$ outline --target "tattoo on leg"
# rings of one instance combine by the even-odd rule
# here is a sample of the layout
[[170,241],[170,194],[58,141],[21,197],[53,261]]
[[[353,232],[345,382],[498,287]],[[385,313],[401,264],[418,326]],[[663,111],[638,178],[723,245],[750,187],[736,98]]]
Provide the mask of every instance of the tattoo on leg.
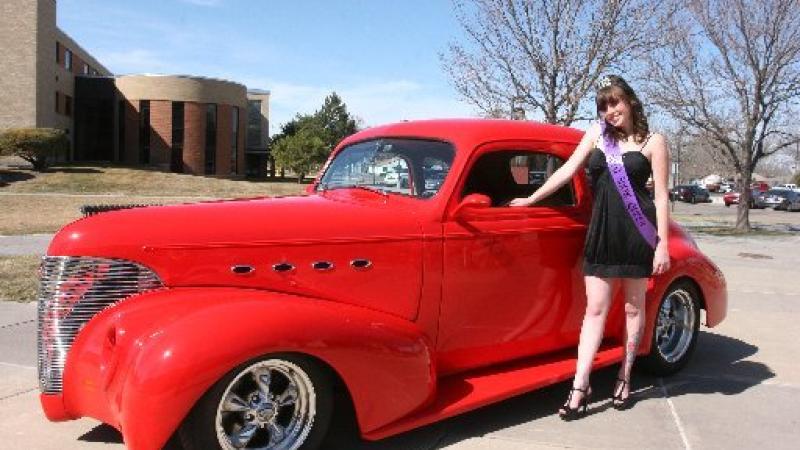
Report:
[[629,337],[626,350],[626,359],[625,363],[630,366],[634,362],[639,345],[639,343],[641,332],[637,330],[633,335]]

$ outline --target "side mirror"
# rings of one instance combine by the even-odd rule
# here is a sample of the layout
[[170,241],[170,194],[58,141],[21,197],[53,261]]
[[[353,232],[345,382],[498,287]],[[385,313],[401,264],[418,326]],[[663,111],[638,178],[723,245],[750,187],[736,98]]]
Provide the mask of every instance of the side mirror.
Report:
[[488,208],[491,206],[491,200],[489,196],[477,193],[473,193],[464,197],[454,210],[453,217],[462,215],[465,211],[477,209]]
[[308,194],[312,194],[314,193],[318,183],[317,182],[313,182],[305,188],[305,192]]

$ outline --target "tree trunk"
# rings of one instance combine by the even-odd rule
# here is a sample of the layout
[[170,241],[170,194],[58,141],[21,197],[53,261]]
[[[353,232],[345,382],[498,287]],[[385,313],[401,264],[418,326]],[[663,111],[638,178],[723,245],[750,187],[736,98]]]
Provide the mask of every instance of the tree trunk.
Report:
[[745,164],[743,166],[741,193],[740,194],[740,199],[737,210],[737,216],[735,228],[736,232],[745,233],[749,232],[751,229],[749,221],[749,214],[751,195],[752,192],[750,188],[752,176],[752,172],[750,168],[750,157],[747,155]]

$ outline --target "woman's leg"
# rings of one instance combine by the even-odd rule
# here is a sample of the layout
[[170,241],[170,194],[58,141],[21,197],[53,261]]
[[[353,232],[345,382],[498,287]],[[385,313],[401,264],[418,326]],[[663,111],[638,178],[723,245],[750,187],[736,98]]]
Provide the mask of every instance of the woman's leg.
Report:
[[[623,284],[625,301],[626,333],[624,352],[624,357],[618,374],[618,378],[628,381],[630,378],[632,366],[635,359],[640,343],[644,328],[645,320],[645,296],[648,278],[623,278]],[[615,386],[615,394],[621,395],[623,399],[629,397],[629,383],[626,383],[621,392]]]
[[[573,386],[582,388],[588,386],[592,363],[602,340],[606,317],[610,306],[613,283],[613,279],[609,279],[592,276],[585,276],[585,280],[587,304],[580,335],[576,373]],[[581,392],[573,392],[570,403],[570,407],[576,407],[584,396]]]

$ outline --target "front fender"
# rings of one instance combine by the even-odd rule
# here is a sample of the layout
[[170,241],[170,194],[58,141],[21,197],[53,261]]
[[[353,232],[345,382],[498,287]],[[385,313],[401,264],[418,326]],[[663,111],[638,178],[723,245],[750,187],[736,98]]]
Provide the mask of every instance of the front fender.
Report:
[[[128,446],[133,449],[160,449],[203,393],[235,366],[261,355],[277,352],[294,352],[306,354],[325,362],[341,377],[350,392],[362,432],[368,432],[396,420],[432,398],[435,387],[434,371],[429,343],[413,323],[374,310],[280,293],[229,288],[186,288],[155,291],[129,299],[95,317],[79,335],[70,351],[65,372],[64,404],[73,415],[91,415],[119,427]],[[106,409],[80,399],[85,394],[87,398],[106,398]]]

